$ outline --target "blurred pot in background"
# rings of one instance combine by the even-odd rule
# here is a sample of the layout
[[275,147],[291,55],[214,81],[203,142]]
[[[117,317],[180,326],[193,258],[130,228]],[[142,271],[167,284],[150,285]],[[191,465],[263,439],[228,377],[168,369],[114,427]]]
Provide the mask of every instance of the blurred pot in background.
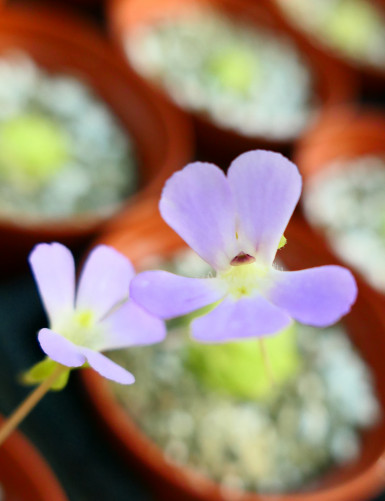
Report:
[[1,447],[0,452],[0,499],[7,501],[68,501],[57,480],[44,460],[20,432],[14,432]]
[[191,0],[182,3],[174,0],[112,0],[108,5],[111,32],[133,66],[151,85],[193,116],[198,136],[198,144],[210,159],[228,160],[245,150],[260,147],[287,150],[320,110],[355,97],[356,84],[350,73],[341,69],[313,51],[307,51],[294,43],[285,30],[281,29],[263,4],[236,0]]
[[188,121],[176,110],[143,88],[139,80],[126,66],[124,61],[94,29],[85,22],[65,12],[32,5],[7,9],[0,18],[0,109],[0,177],[1,181],[0,232],[3,241],[2,262],[8,270],[11,262],[16,267],[23,263],[33,244],[39,241],[59,240],[73,247],[91,236],[123,210],[133,210],[137,201],[150,194],[159,193],[166,178],[190,159],[193,153],[192,135]]
[[385,75],[385,3],[381,0],[267,0],[266,4],[274,13],[282,25],[291,32],[296,39],[323,54],[336,64],[354,71],[371,89],[377,88],[381,90]]
[[341,259],[354,268],[373,286],[385,294],[385,116],[378,112],[363,111],[347,108],[325,115],[301,141],[295,153],[295,160],[304,176],[303,211],[308,221],[313,227],[327,242],[329,246]]
[[[252,501],[280,499],[284,501],[354,501],[368,498],[380,490],[384,482],[380,458],[385,448],[385,424],[383,417],[385,402],[385,388],[383,382],[384,320],[379,311],[376,295],[363,284],[359,284],[360,296],[352,311],[341,324],[324,330],[296,325],[290,330],[265,341],[277,383],[272,389],[264,373],[257,342],[250,341],[212,345],[199,344],[188,339],[185,320],[172,320],[166,342],[154,348],[146,347],[117,352],[116,360],[136,371],[137,381],[131,388],[121,391],[113,384],[103,383],[96,373],[84,373],[87,391],[101,418],[127,459],[146,476],[159,499],[198,501],[237,499]],[[139,269],[158,267],[162,264],[182,275],[204,276],[208,274],[207,266],[195,255],[182,253],[185,248],[179,237],[160,219],[155,204],[143,204],[136,216],[136,225],[119,232],[111,232],[102,236],[100,242],[113,246],[131,259]],[[303,225],[293,220],[285,233],[289,243],[279,254],[280,266],[295,269],[331,263],[334,259]]]

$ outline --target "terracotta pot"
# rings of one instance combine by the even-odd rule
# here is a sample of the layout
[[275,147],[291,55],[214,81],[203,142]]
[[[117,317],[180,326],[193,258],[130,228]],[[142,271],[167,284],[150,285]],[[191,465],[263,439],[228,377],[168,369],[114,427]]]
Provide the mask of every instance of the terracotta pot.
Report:
[[[130,71],[122,58],[102,37],[94,28],[85,21],[70,14],[64,10],[48,9],[38,5],[8,8],[0,17],[0,54],[16,47],[30,55],[38,65],[50,72],[73,74],[84,80],[108,105],[132,139],[139,161],[139,191],[127,200],[123,212],[131,212],[141,199],[160,192],[164,182],[174,170],[181,168],[193,155],[192,131],[188,120],[175,109],[143,88],[139,79]],[[8,220],[0,217],[0,235],[7,248],[2,247],[2,262],[7,261],[7,268],[11,261],[19,265],[36,242],[58,240],[73,246],[98,232],[107,219],[91,213],[71,218],[33,224],[28,224],[21,220]]]
[[[347,70],[353,71],[362,85],[367,87],[372,91],[374,90],[380,92],[383,90],[383,81],[385,77],[385,65],[383,69],[367,64],[364,59],[360,62],[348,57],[344,57],[344,55],[334,49],[320,38],[305,30],[289,16],[288,16],[278,0],[263,0],[274,16],[282,28],[288,30],[297,41],[318,54],[321,54],[328,58],[333,64]],[[379,8],[385,15],[385,4],[384,0],[367,0]]]
[[54,475],[45,461],[34,448],[23,436],[20,432],[14,432],[4,443],[0,449],[0,485],[5,496],[4,501],[68,501],[68,500]]
[[[385,422],[383,418],[377,426],[364,433],[361,455],[358,460],[344,467],[335,468],[318,482],[317,487],[305,492],[281,495],[259,495],[232,491],[225,495],[218,485],[192,470],[174,465],[167,461],[159,448],[142,433],[114,396],[107,383],[94,372],[83,372],[83,378],[87,392],[100,418],[128,461],[143,473],[156,494],[156,498],[171,501],[220,501],[230,500],[255,501],[354,501],[366,499],[378,492],[385,484],[385,466],[382,457],[385,452]],[[385,349],[385,318],[379,308],[377,295],[359,281],[359,297],[352,311],[345,319],[345,324],[352,339],[373,372],[381,406],[385,417],[385,382],[383,364]],[[138,264],[151,255],[161,255],[167,258],[184,245],[180,239],[161,219],[154,207],[146,206],[138,212],[137,225],[124,232],[106,234],[101,242],[114,246]],[[285,232],[289,242],[279,255],[289,268],[295,269],[335,262],[333,256],[329,255],[323,245],[305,229],[301,221],[293,220]]]
[[[385,115],[377,111],[365,111],[353,108],[342,108],[324,115],[320,121],[301,139],[294,153],[294,161],[298,166],[303,176],[304,182],[304,195],[316,175],[330,166],[330,164],[341,160],[341,168],[349,169],[350,165],[349,161],[361,156],[372,155],[385,156]],[[332,249],[332,244],[326,234],[325,229],[317,226],[312,229],[323,239],[326,246]],[[363,277],[366,281],[365,272],[361,271]],[[366,257],[370,260],[370,254]]]
[[331,162],[339,158],[346,159],[368,154],[385,154],[385,115],[375,111],[363,111],[357,108],[346,107],[334,110],[326,114],[301,138],[294,153],[294,161],[298,166],[303,176],[305,187],[313,175],[325,168]]
[[[112,36],[124,52],[124,35],[139,25],[148,25],[166,17],[181,15],[189,5],[213,6],[226,13],[233,19],[255,24],[278,34],[283,35],[283,29],[270,14],[262,2],[254,2],[247,0],[191,0],[183,2],[176,0],[110,0],[107,6]],[[294,141],[290,140],[269,139],[263,136],[248,137],[231,130],[222,128],[211,121],[202,114],[192,112],[199,146],[205,157],[215,161],[228,162],[243,151],[262,147],[269,149],[279,149],[286,152]],[[304,46],[300,44],[299,49],[303,54],[315,78],[316,84],[315,92],[320,101],[320,107],[327,109],[336,104],[353,99],[357,92],[357,83],[351,73],[311,50],[304,50]],[[160,87],[152,83],[147,83],[154,89],[164,95]]]

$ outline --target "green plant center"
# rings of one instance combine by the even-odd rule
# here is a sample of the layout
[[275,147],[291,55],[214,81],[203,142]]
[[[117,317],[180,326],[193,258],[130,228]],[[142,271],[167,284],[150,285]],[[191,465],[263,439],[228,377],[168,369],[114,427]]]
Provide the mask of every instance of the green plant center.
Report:
[[301,359],[297,344],[297,332],[295,323],[275,336],[264,338],[266,352],[269,359],[276,386],[272,389],[263,359],[258,338],[227,343],[210,345],[191,342],[187,345],[185,364],[193,372],[203,385],[219,392],[232,395],[237,398],[244,399],[260,399],[269,398],[273,392],[297,374],[301,367]]
[[258,62],[255,56],[251,51],[241,47],[236,48],[231,47],[212,58],[210,62],[210,71],[214,78],[215,77],[222,87],[229,89],[241,94],[247,93],[253,80],[255,71],[258,66]]
[[69,159],[69,141],[64,131],[55,121],[43,115],[37,114],[24,114],[11,119],[3,123],[0,128],[0,174],[16,182],[41,183],[53,176]]
[[353,54],[358,53],[362,53],[370,40],[372,33],[378,30],[380,22],[379,16],[374,7],[368,1],[358,0],[346,0],[339,3],[333,11],[326,25],[327,34],[336,44]]

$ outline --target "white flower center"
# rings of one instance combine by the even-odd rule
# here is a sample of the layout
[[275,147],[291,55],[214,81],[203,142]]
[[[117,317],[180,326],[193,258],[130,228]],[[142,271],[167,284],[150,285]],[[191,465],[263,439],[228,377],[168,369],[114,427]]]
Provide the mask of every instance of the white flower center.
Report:
[[103,333],[103,329],[97,321],[95,313],[91,310],[83,310],[81,311],[75,311],[72,316],[61,325],[57,326],[52,330],[55,330],[73,343],[79,346],[83,346],[91,349],[97,345]]
[[[218,274],[218,278],[222,279],[225,283],[226,289],[230,295],[237,299],[243,296],[252,296],[263,291],[268,287],[269,283],[268,277],[271,266],[263,263],[259,256],[254,256],[241,251],[240,253],[231,260],[229,269],[224,272]],[[278,247],[280,250],[286,243],[286,239],[282,234]],[[238,238],[238,233],[235,237]]]
[[226,283],[229,294],[238,299],[243,296],[252,296],[263,289],[265,286],[267,281],[266,279],[270,269],[270,266],[264,265],[257,261],[254,262],[233,266],[218,276]]

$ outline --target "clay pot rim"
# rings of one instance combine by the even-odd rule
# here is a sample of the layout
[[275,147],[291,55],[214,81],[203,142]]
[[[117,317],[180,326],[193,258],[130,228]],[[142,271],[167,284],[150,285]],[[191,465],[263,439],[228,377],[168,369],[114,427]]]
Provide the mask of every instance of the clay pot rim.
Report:
[[[318,122],[303,137],[294,150],[293,159],[302,174],[304,183],[303,192],[306,196],[307,187],[317,182],[317,178],[320,173],[325,172],[336,162],[341,161],[340,169],[348,170],[351,165],[350,160],[368,156],[379,156],[385,160],[385,113],[375,109],[344,106],[324,114]],[[303,215],[315,233],[323,242],[324,246],[332,251],[332,244],[326,236],[325,228],[312,224],[308,218],[303,198],[301,202]],[[364,273],[353,267],[355,272],[366,284],[367,280]],[[344,261],[342,254],[339,260]],[[346,266],[353,266],[346,262]]]
[[[118,204],[69,216],[55,218],[25,218],[21,215],[9,216],[0,213],[0,226],[6,230],[33,234],[40,231],[56,234],[58,238],[67,234],[78,235],[94,231],[100,226],[124,215],[124,213],[141,200],[160,192],[165,181],[172,173],[177,165],[186,163],[193,156],[194,144],[192,126],[187,118],[177,109],[142,86],[137,76],[127,68],[125,61],[91,21],[62,6],[49,6],[37,3],[37,6],[26,4],[6,7],[0,18],[1,33],[14,33],[21,39],[34,37],[44,41],[48,40],[55,45],[68,47],[73,50],[83,51],[100,63],[108,66],[121,80],[127,82],[127,88],[144,101],[164,132],[164,142],[167,147],[160,163],[161,168],[152,178],[141,185],[141,158],[138,163],[139,185],[136,191]],[[107,103],[111,113],[116,116],[116,111]],[[122,124],[123,133],[127,134],[127,127]],[[135,150],[136,143],[132,136],[131,139]],[[99,96],[102,101],[107,102],[103,97]],[[92,83],[86,82],[92,89]]]
[[[14,431],[10,437],[5,441],[0,450],[0,456],[5,456],[9,458],[17,464],[25,479],[26,477],[28,482],[34,485],[40,496],[39,500],[33,499],[33,501],[69,501],[61,487],[57,479],[46,461],[38,452],[28,440],[24,437],[20,431]],[[0,416],[0,423],[4,421]]]
[[[360,61],[345,55],[341,52],[335,49],[327,43],[323,42],[321,38],[316,36],[304,29],[298,24],[291,20],[291,17],[285,13],[278,0],[266,0],[266,3],[279,21],[296,39],[305,43],[311,47],[316,51],[324,54],[329,58],[344,67],[349,68],[356,72],[360,72],[371,77],[384,79],[385,75],[385,66],[382,68],[370,64],[366,64],[364,59]],[[373,3],[383,12],[385,20],[385,4],[383,0],[374,0]]]
[[[315,95],[320,101],[317,112],[321,113],[339,103],[352,100],[358,95],[359,83],[353,72],[347,68],[343,68],[295,37],[277,21],[276,16],[267,22],[263,19],[263,15],[256,11],[251,10],[251,23],[266,25],[268,30],[278,32],[291,38],[298,51],[306,62],[315,81]],[[222,126],[213,121],[204,113],[196,112],[180,107],[186,113],[191,115],[198,123],[202,123],[206,127],[222,130],[229,134],[250,141],[260,141],[272,148],[285,147],[296,142],[301,133],[295,138],[276,138],[258,134],[250,136],[245,135],[234,129]],[[119,48],[121,53],[129,65],[122,39],[127,29],[125,24],[121,19],[125,4],[129,4],[133,0],[109,0],[107,4],[107,18],[109,22],[109,31],[112,39]],[[252,3],[248,0],[189,0],[195,3],[202,4],[237,5],[241,4],[244,10],[252,9]],[[162,86],[141,77],[147,86],[170,102],[175,103]],[[326,89],[327,98],[320,96],[320,88]],[[261,9],[267,3],[271,0],[261,0]],[[265,15],[271,14],[271,10],[267,8]],[[333,79],[329,76],[333,72]]]
[[[224,499],[216,483],[187,467],[176,466],[166,461],[162,452],[138,427],[110,390],[106,381],[102,381],[99,375],[89,369],[82,372],[82,379],[91,402],[98,411],[99,417],[120,447],[124,449],[124,454],[130,458],[139,457],[140,462],[144,464],[146,469],[177,489],[181,489],[194,499],[203,501]],[[306,501],[359,501],[368,496],[377,494],[385,485],[384,464],[385,450],[379,454],[377,458],[356,477],[345,479],[340,484],[322,487],[311,491],[274,495],[262,495],[247,493],[234,492],[234,499],[242,499],[242,501]],[[302,219],[298,218],[297,222],[292,220],[291,225],[294,230],[293,236],[301,241],[306,238],[307,247],[314,250],[318,258],[331,262],[335,260],[315,237],[304,228]],[[150,231],[153,241],[162,231],[161,227],[145,222],[152,210],[147,204],[140,209],[139,221],[144,225],[131,230],[129,241],[139,238]],[[373,311],[377,315],[377,319],[385,332],[385,319],[380,314],[382,306],[377,295],[358,279],[359,291],[364,291],[366,304],[370,301]],[[186,246],[176,234],[169,234],[163,246],[165,256],[170,255],[177,249]],[[100,242],[112,245],[117,234],[112,233],[100,238]],[[134,265],[139,256],[134,254],[133,260]],[[147,247],[140,247],[146,252],[151,255]],[[117,237],[125,238],[123,231]]]
[[[99,415],[99,420],[108,427],[108,434],[113,435],[116,442],[126,449],[124,453],[129,457],[133,463],[138,455],[147,469],[166,480],[170,484],[186,492],[195,499],[203,501],[210,499],[214,501],[222,500],[218,486],[215,482],[187,467],[174,465],[166,461],[160,449],[142,432],[129,415],[117,401],[108,387],[108,383],[94,371],[87,369],[82,372],[81,378],[89,399]],[[294,501],[323,501],[327,499],[331,501],[361,501],[369,496],[377,495],[385,487],[383,457],[379,457],[377,461],[358,476],[340,485],[307,491],[284,494],[262,494],[244,493],[240,495],[239,491],[226,491],[235,498],[244,501]],[[135,436],[135,443],[131,440]]]
[[[316,173],[325,169],[335,160],[339,158],[346,160],[369,155],[379,153],[385,158],[385,113],[373,108],[361,108],[357,106],[341,106],[322,115],[318,121],[308,131],[297,144],[293,154],[293,161],[298,167],[303,177],[305,190],[308,183],[310,183]],[[343,169],[350,166],[342,165]]]

